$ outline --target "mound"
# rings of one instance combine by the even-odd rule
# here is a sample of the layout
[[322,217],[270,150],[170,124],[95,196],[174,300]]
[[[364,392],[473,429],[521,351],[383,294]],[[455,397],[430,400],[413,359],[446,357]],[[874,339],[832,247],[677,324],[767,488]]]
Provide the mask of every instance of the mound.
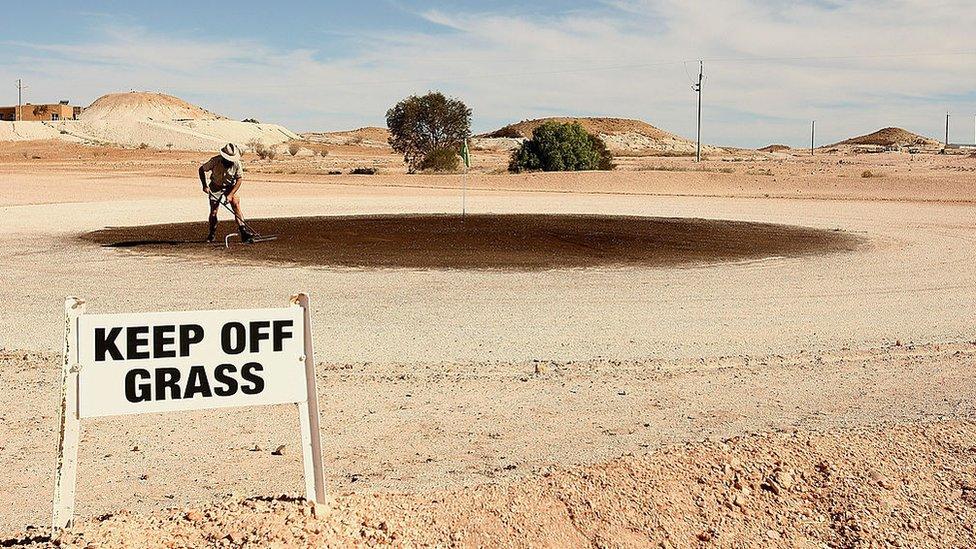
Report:
[[182,546],[224,546],[247,547],[315,546],[608,547],[730,548],[737,547],[974,547],[976,540],[972,525],[976,519],[976,456],[972,443],[976,428],[972,422],[943,422],[823,433],[786,433],[739,437],[723,442],[702,441],[576,469],[553,468],[510,484],[491,484],[426,494],[343,494],[324,504],[311,504],[290,496],[218,501],[195,508],[175,508],[150,514],[126,512],[83,520],[55,541],[35,529],[1,541],[0,545],[155,547],[168,540]]
[[147,92],[110,93],[99,98],[81,113],[79,119],[85,121],[93,121],[178,120],[217,120],[225,118],[173,96],[160,93]]
[[364,127],[353,130],[330,132],[315,132],[302,134],[302,138],[313,142],[317,142],[334,145],[360,145],[372,147],[389,147],[389,143],[390,133],[388,129],[377,127]]
[[[552,121],[562,123],[579,122],[586,131],[601,138],[614,156],[645,155],[681,155],[694,153],[696,147],[695,142],[685,138],[660,129],[643,121],[630,119],[595,117],[551,117],[524,121],[506,126],[498,130],[477,137],[483,139],[525,139],[531,137],[533,130],[546,122]],[[710,146],[703,146],[703,151],[710,153],[719,153],[723,150]]]
[[901,128],[893,127],[886,127],[875,132],[868,134],[856,137],[837,143],[831,146],[842,145],[871,145],[888,147],[893,146],[932,146],[941,144],[938,140],[919,135]]
[[549,121],[561,123],[577,122],[581,124],[587,132],[599,135],[617,135],[631,133],[637,133],[651,138],[660,139],[677,138],[679,137],[639,120],[615,118],[573,117],[552,117],[532,120],[527,120],[506,126],[493,132],[479,136],[494,138],[502,137],[515,138],[530,138],[534,129]]

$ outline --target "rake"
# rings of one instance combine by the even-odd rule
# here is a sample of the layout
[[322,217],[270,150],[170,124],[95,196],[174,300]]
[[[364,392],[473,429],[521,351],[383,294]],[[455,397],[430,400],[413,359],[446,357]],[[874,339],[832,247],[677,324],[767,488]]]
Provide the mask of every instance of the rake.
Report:
[[[243,218],[239,217],[232,207],[228,203],[226,195],[222,193],[218,195],[207,189],[206,192],[211,198],[220,204],[232,214],[239,225],[245,228],[252,236],[252,242],[255,243],[273,241],[277,239],[277,235],[261,235],[250,226]],[[233,232],[224,237],[225,248],[229,248],[229,240],[235,236],[241,236],[237,233]]]

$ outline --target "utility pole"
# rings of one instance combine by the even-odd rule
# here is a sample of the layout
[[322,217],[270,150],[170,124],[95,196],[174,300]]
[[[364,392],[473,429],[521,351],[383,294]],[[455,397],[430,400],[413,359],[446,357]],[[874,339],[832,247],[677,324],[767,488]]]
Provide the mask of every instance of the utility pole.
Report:
[[943,151],[947,151],[949,144],[949,121],[950,115],[947,111],[946,115],[945,132],[945,143]]
[[15,115],[15,120],[22,120],[22,95],[23,89],[27,87],[22,84],[22,79],[17,79],[18,99],[18,104],[17,109]]
[[703,75],[703,61],[700,59],[700,70],[697,84],[692,87],[698,94],[697,128],[697,130],[696,162],[701,162],[701,114],[702,104],[701,95]]
[[814,120],[813,119],[811,126],[811,143],[810,148],[811,156],[815,155],[814,154],[815,138],[815,125],[816,121]]

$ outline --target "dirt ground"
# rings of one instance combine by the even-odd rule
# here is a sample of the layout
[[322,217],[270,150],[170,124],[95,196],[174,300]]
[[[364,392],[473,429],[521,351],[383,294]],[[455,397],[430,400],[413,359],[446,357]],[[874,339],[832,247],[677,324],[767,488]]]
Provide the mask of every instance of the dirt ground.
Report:
[[85,423],[79,477],[79,528],[64,541],[145,547],[162,534],[187,545],[350,543],[714,547],[972,547],[976,360],[971,311],[976,307],[976,204],[972,199],[976,158],[904,154],[725,157],[696,165],[686,158],[630,158],[613,173],[496,175],[501,157],[483,161],[468,178],[383,172],[376,176],[328,175],[325,163],[342,158],[346,166],[399,161],[390,154],[350,150],[253,164],[241,198],[251,217],[436,215],[457,213],[465,184],[469,211],[478,214],[589,215],[721,220],[726,223],[787,225],[854,236],[866,244],[849,251],[687,265],[605,265],[535,271],[281,264],[224,263],[93,245],[78,236],[107,228],[119,235],[142,225],[203,222],[207,207],[194,177],[201,155],[167,151],[76,149],[44,144],[0,146],[0,308],[0,430],[0,498],[8,504],[0,515],[2,544],[49,543],[35,527],[48,522],[54,455],[61,304],[67,294],[87,298],[90,312],[277,306],[296,290],[311,293],[328,482],[335,502],[321,510],[279,496],[297,494],[301,485],[295,410],[287,407],[103,419]]
[[[203,222],[114,228],[87,233],[83,238],[99,245],[201,260],[372,268],[530,270],[618,266],[660,267],[762,259],[857,250],[859,239],[845,233],[780,225],[683,218],[612,217],[589,215],[469,215],[433,215],[338,216],[256,219],[248,224],[263,235],[275,235],[274,244],[260,243],[229,248],[230,240],[209,244],[202,238]],[[237,230],[235,223],[228,222],[218,231],[220,237]]]

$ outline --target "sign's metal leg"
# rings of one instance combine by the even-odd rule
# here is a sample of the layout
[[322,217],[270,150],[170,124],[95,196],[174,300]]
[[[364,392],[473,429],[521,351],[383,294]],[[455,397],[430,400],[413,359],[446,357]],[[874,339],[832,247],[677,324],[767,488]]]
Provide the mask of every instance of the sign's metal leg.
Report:
[[305,368],[307,392],[307,400],[298,404],[302,443],[306,499],[320,503],[325,503],[325,484],[323,463],[321,451],[320,426],[313,348],[312,341],[309,298],[307,294],[302,293],[291,296],[291,305],[303,307],[304,311]]
[[85,310],[85,301],[74,297],[67,297],[64,306],[65,317],[61,380],[61,394],[58,441],[55,474],[52,524],[53,534],[72,525],[74,508],[77,467],[78,446],[80,435],[80,422],[78,414],[78,381],[77,330],[78,318]]

